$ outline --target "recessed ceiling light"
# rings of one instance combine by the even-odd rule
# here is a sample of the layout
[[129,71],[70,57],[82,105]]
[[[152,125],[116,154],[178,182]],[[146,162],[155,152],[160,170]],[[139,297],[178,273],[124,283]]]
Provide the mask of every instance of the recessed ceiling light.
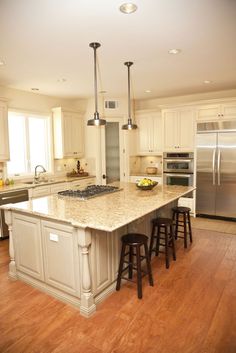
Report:
[[204,82],[203,80],[204,84],[210,84],[212,82],[209,80],[204,80]]
[[179,49],[174,48],[172,49],[171,49],[167,52],[170,54],[178,54],[182,51]]
[[145,93],[151,93],[151,90],[145,90]]
[[137,5],[136,5],[132,3],[125,3],[123,4],[119,7],[119,8],[122,13],[126,14],[130,14],[136,11],[137,9]]
[[4,66],[5,64],[5,62],[4,61],[0,59],[0,66]]
[[39,91],[39,88],[36,88],[34,87],[30,89],[33,91]]

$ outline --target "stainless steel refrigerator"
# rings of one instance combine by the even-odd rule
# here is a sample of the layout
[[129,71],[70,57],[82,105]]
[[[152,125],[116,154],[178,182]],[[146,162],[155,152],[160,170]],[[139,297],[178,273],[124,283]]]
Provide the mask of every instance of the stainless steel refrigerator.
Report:
[[197,187],[196,196],[196,213],[204,215],[236,218],[236,122],[232,121],[224,121],[226,122],[202,123],[198,124],[197,129],[197,174],[196,183]]

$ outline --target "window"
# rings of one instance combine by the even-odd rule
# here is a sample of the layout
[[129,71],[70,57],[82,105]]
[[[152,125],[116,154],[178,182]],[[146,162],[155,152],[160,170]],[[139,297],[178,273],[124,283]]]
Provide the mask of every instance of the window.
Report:
[[10,154],[10,160],[7,164],[8,175],[28,175],[34,173],[35,165],[42,164],[49,173],[51,170],[51,166],[50,121],[48,116],[39,116],[28,114],[10,112],[8,116],[9,132]]

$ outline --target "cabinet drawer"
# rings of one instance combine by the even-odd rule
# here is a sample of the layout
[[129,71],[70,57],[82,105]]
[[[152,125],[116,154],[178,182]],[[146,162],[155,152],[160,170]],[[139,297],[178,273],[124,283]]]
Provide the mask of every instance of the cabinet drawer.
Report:
[[78,180],[70,182],[69,184],[70,188],[78,188],[83,189],[87,187],[88,185],[92,185],[95,184],[95,178],[90,178],[88,179]]
[[51,188],[48,184],[48,186],[42,186],[34,188],[32,192],[32,196],[33,198],[47,196],[48,194],[49,196],[51,192]]
[[52,185],[50,189],[51,193],[51,194],[55,194],[61,191],[69,189],[68,188],[68,184],[66,183],[58,183],[60,184]]

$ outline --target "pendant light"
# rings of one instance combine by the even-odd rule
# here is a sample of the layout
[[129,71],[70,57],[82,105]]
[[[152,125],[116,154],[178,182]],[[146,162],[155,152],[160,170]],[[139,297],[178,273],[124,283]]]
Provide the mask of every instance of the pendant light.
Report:
[[137,129],[137,125],[132,123],[131,112],[130,95],[130,66],[134,65],[133,64],[133,62],[125,62],[124,65],[126,65],[128,69],[128,123],[122,126],[122,129],[125,130],[130,130]]
[[104,125],[106,124],[106,120],[102,119],[99,118],[98,107],[97,88],[97,74],[96,51],[101,45],[102,44],[95,42],[93,42],[88,45],[93,48],[94,52],[94,89],[95,103],[95,107],[94,118],[91,119],[87,121],[87,125],[90,126],[99,126]]

